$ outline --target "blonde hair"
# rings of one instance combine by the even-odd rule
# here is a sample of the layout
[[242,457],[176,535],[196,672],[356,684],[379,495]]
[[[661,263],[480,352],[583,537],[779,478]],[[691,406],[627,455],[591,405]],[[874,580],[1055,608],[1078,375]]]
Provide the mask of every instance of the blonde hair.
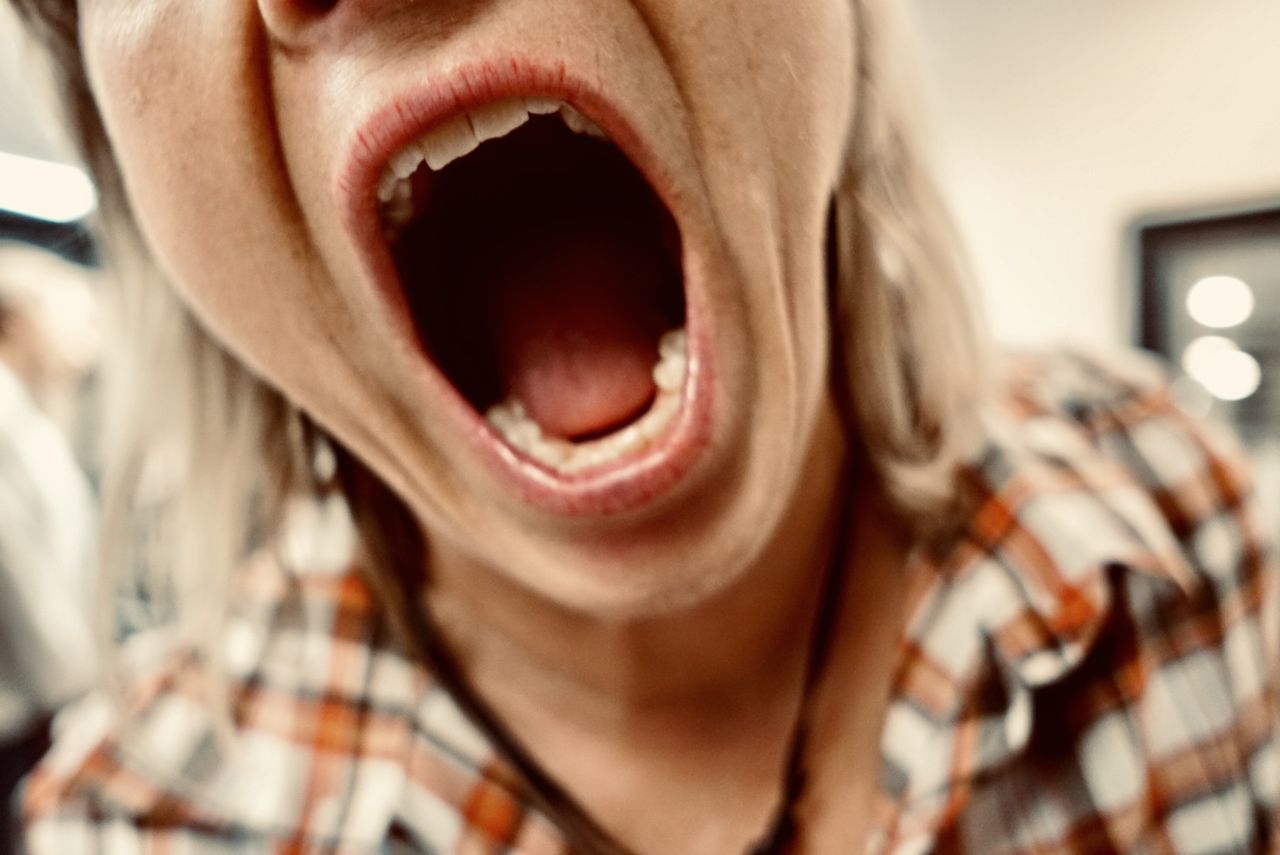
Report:
[[[199,325],[160,276],[138,237],[114,160],[88,87],[78,47],[75,4],[50,0],[12,0],[49,50],[74,137],[100,188],[103,250],[117,287],[116,352],[107,368],[104,499],[104,561],[116,572],[130,560],[131,518],[143,501],[162,509],[164,552],[157,565],[195,639],[211,640],[218,634],[204,621],[220,619],[206,605],[224,598],[227,581],[251,544],[277,535],[288,497],[333,488],[316,475],[311,462],[322,434],[277,391],[257,380]],[[901,517],[925,536],[949,516],[955,500],[955,473],[973,438],[983,359],[967,293],[965,267],[946,212],[916,149],[897,61],[903,54],[894,0],[852,0],[856,7],[859,74],[857,116],[832,210],[830,255],[834,386],[845,415],[847,431]],[[409,513],[360,463],[334,444],[347,475],[339,484],[366,539],[388,565],[402,532],[389,531],[377,504],[392,508],[400,528]],[[396,596],[395,567],[378,566],[370,578],[393,623],[405,603]],[[152,477],[157,459],[170,461],[166,475]]]

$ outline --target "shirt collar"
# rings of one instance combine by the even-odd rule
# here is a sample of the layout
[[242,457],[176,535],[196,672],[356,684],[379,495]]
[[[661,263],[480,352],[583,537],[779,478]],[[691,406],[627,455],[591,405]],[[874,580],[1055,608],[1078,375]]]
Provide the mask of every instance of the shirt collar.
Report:
[[962,473],[967,514],[964,524],[944,541],[913,555],[914,571],[925,576],[905,634],[902,659],[882,738],[885,788],[881,792],[881,828],[894,828],[894,840],[927,844],[962,802],[958,794],[987,773],[1003,767],[1026,748],[1034,726],[1034,693],[1069,678],[1085,664],[1117,607],[1115,590],[1127,579],[1141,579],[1155,597],[1185,597],[1199,582],[1151,494],[1126,467],[1094,446],[1085,433],[1061,418],[1038,423],[993,417],[988,424],[989,443]]

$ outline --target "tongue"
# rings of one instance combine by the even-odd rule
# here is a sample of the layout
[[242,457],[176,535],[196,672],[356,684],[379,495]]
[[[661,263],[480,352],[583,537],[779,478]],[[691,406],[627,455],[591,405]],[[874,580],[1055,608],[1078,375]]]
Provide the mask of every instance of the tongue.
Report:
[[505,255],[486,291],[492,296],[488,318],[507,394],[518,398],[545,434],[572,439],[601,433],[630,421],[641,412],[655,393],[652,371],[657,358],[656,342],[667,326],[659,307],[659,292],[664,274],[650,247],[635,246],[613,230],[590,232],[575,230],[573,234],[544,234]]

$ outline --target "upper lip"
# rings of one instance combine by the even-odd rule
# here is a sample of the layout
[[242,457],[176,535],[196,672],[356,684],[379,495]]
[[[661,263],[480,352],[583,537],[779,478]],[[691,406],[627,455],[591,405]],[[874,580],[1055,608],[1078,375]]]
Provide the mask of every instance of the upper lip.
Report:
[[672,183],[624,110],[605,96],[598,87],[571,72],[563,63],[544,64],[529,60],[511,58],[464,65],[421,86],[407,88],[370,111],[350,135],[333,185],[338,209],[366,267],[386,299],[398,300],[397,277],[378,214],[377,184],[392,157],[431,129],[474,109],[510,97],[555,99],[566,103],[600,126],[614,144],[642,173],[679,223],[679,204]]

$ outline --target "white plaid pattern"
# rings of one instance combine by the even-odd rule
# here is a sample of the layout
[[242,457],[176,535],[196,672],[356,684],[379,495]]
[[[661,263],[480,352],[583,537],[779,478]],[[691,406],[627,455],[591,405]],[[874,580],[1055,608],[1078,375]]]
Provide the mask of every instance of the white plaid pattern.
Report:
[[[1276,570],[1260,536],[1243,459],[1233,444],[1180,414],[1151,363],[1127,357],[1109,363],[1071,356],[1011,362],[1007,392],[987,415],[991,442],[964,475],[969,520],[951,543],[923,545],[912,559],[930,579],[908,622],[882,740],[883,771],[869,853],[1203,853],[1276,851],[1279,774]],[[396,650],[356,572],[290,575],[264,557],[245,572],[242,617],[226,636],[239,750],[219,750],[205,703],[209,681],[205,664],[181,653],[141,686],[126,719],[106,722],[101,707],[85,711],[83,728],[48,759],[27,790],[32,855],[95,853],[551,853],[564,849],[550,821],[528,808],[524,788],[428,672]]]

